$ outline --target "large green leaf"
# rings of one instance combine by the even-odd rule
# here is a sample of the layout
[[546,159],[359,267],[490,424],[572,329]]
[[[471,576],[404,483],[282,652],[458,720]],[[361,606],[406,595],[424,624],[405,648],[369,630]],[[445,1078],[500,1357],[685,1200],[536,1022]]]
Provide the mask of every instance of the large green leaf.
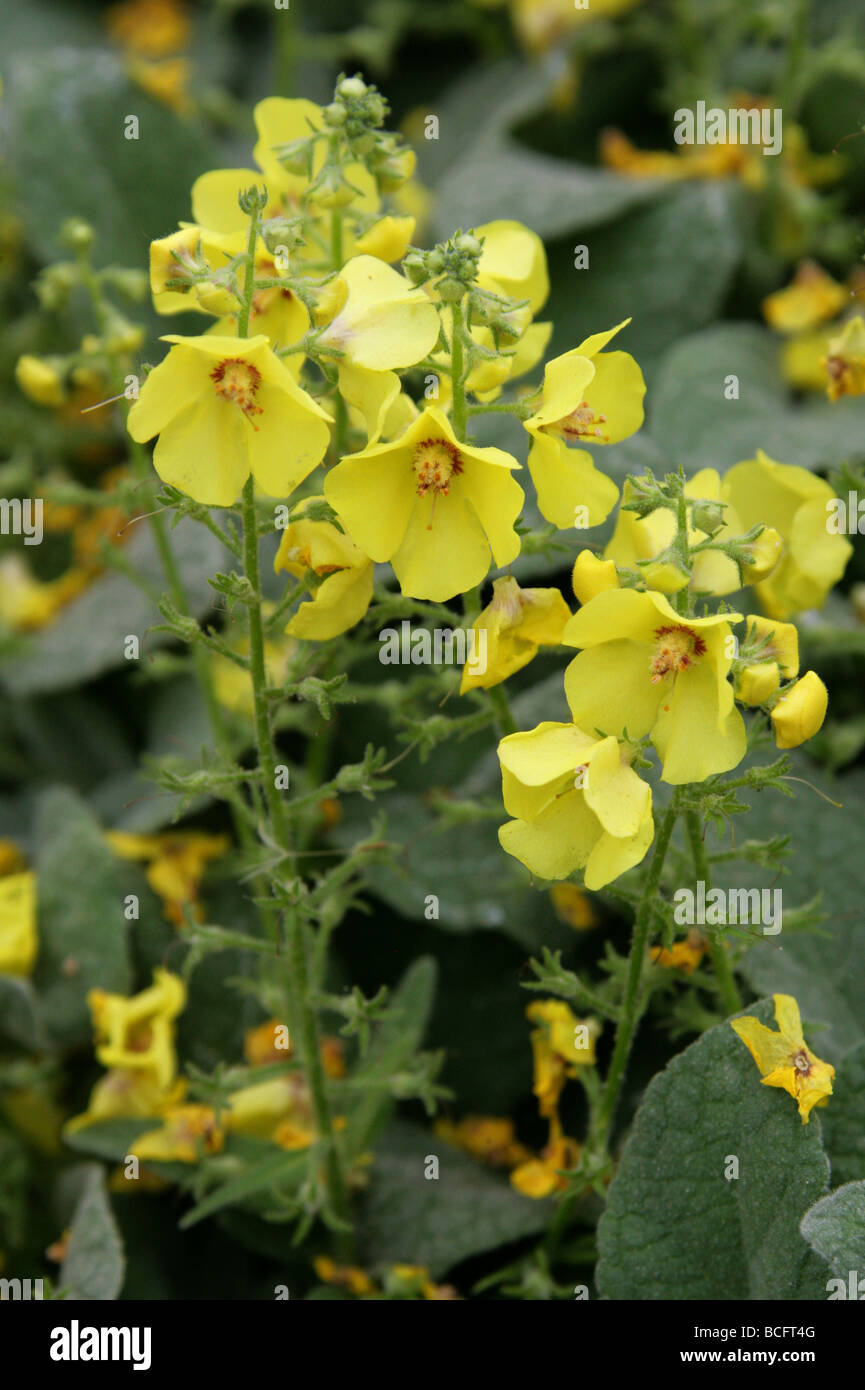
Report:
[[[762,1085],[755,1064],[727,1022],[712,1029],[676,1057],[650,1082],[620,1163],[599,1228],[598,1288],[611,1299],[672,1300],[810,1299],[822,1296],[826,1272],[799,1235],[800,1216],[827,1190],[829,1166],[821,1144],[819,1121],[803,1125],[791,1097]],[[772,1015],[767,1000],[750,1011],[767,1023]],[[731,1157],[738,1159],[738,1177],[724,1177]]]
[[[149,594],[121,573],[111,572],[101,576],[60,614],[56,621],[37,635],[24,655],[0,664],[0,682],[14,695],[29,695],[68,688],[118,667],[134,668],[137,663],[124,657],[124,639],[129,635],[137,635],[142,659],[168,640],[162,632],[145,635],[150,627],[162,621]],[[189,522],[171,533],[171,542],[190,606],[199,616],[212,606],[213,593],[206,581],[224,566],[226,551],[207,529]],[[126,548],[126,560],[153,593],[163,594],[168,588],[150,531],[139,526]]]
[[[821,776],[803,756],[795,760],[794,769],[807,783],[795,782],[795,800],[767,792],[752,796],[752,811],[736,818],[735,841],[791,835],[790,875],[782,880],[785,908],[806,902],[819,893],[827,920],[817,933],[794,933],[758,938],[743,960],[742,971],[759,994],[789,993],[798,1000],[804,1020],[818,1026],[805,1034],[817,1053],[835,1064],[865,1036],[865,863],[861,850],[861,832],[865,810],[865,773],[857,771],[833,783]],[[720,881],[738,886],[762,886],[776,881],[766,872],[749,865],[745,880],[741,868],[717,875]],[[709,849],[716,847],[710,832]]]
[[111,1208],[105,1184],[104,1171],[99,1165],[93,1164],[75,1172],[74,1176],[80,1179],[80,1191],[71,1224],[66,1253],[59,1275],[59,1287],[65,1290],[68,1298],[74,1300],[112,1300],[117,1298],[123,1283],[125,1262],[121,1239]]
[[[690,183],[676,187],[651,205],[632,209],[612,223],[582,237],[586,224],[578,222],[578,237],[589,247],[590,265],[587,270],[574,269],[573,239],[550,248],[550,270],[555,289],[550,308],[555,328],[550,354],[577,346],[583,337],[604,330],[629,317],[633,320],[612,345],[635,356],[650,383],[649,401],[653,400],[651,382],[660,353],[710,321],[722,303],[741,252],[740,235],[735,214],[737,189],[722,183]],[[604,468],[604,450],[594,450],[598,466]],[[668,439],[659,433],[658,442],[666,451]]]
[[801,1233],[816,1252],[829,1263],[837,1276],[846,1278],[850,1271],[857,1271],[860,1278],[865,1270],[865,1180],[846,1184],[816,1203],[805,1215],[801,1223]]
[[[807,467],[835,463],[865,451],[865,400],[844,399],[833,405],[819,397],[794,406],[779,369],[780,343],[766,330],[751,324],[718,324],[675,343],[662,362],[646,403],[650,433],[667,452],[670,463],[692,472],[705,466],[723,469],[739,461],[754,457],[758,448],[779,461]],[[738,378],[739,399],[725,399],[725,381],[730,375]]]
[[[376,1152],[369,1187],[361,1203],[360,1236],[364,1264],[371,1267],[401,1263],[424,1265],[436,1279],[465,1259],[541,1232],[550,1218],[549,1203],[526,1198],[510,1187],[504,1178],[495,1175],[427,1131],[399,1121],[389,1128]],[[434,1154],[438,1159],[439,1178],[425,1178],[426,1159]]]
[[825,1149],[830,1159],[833,1183],[841,1184],[865,1179],[865,1041],[844,1057],[837,1069],[833,1085],[833,1093],[826,1107],[821,1112]]
[[39,955],[33,981],[40,997],[46,1029],[51,1037],[64,1046],[85,1042],[90,1032],[86,994],[93,987],[126,994],[131,985],[122,867],[107,844],[98,825],[81,800],[67,788],[55,788],[45,792],[37,802],[36,821]]
[[[209,144],[196,124],[182,119],[129,81],[119,58],[109,50],[65,48],[21,55],[5,74],[4,106],[8,136],[7,149],[26,226],[28,243],[46,260],[57,256],[57,233],[64,218],[77,214],[97,228],[99,259],[121,265],[146,265],[148,242],[173,230],[178,221],[189,216],[189,187],[195,178],[215,162]],[[139,139],[125,138],[125,119],[131,114],[139,119]]]
[[518,119],[547,101],[546,82],[540,73],[533,74],[524,65],[507,62],[478,73],[474,70],[449,92],[439,114],[440,139],[427,154],[428,168],[437,178],[434,191],[434,230],[437,238],[446,237],[459,227],[466,228],[499,218],[520,220],[546,238],[606,222],[628,209],[657,197],[665,191],[659,182],[628,179],[602,169],[575,164],[522,147],[509,132]]

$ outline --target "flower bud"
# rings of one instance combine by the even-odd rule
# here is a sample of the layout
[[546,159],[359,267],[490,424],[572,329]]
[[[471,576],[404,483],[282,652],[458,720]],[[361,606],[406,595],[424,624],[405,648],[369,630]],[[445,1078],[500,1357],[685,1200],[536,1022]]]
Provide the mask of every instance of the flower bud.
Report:
[[692,509],[691,518],[693,526],[708,536],[712,536],[724,525],[725,513],[724,504],[711,500],[707,500],[695,505]]
[[572,585],[575,596],[581,604],[585,604],[600,593],[620,586],[615,561],[601,559],[590,550],[584,549],[579,553],[573,567],[572,576]]
[[347,100],[359,100],[365,96],[369,90],[368,86],[358,74],[352,77],[341,77],[337,83],[335,95],[338,99]]
[[312,317],[315,324],[319,327],[323,327],[330,323],[341,311],[348,297],[348,286],[345,280],[339,276],[335,276],[317,291],[315,304],[312,310]]
[[748,645],[760,643],[761,639],[768,639],[759,648],[757,655],[760,660],[776,660],[781,674],[784,679],[793,679],[799,672],[798,630],[794,624],[781,622],[759,615],[749,615],[746,619],[746,641]]
[[439,297],[443,303],[455,303],[462,299],[467,290],[467,286],[460,280],[448,276],[441,279],[435,287]]
[[323,109],[322,113],[325,123],[332,128],[338,128],[344,125],[347,117],[345,106],[338,102],[332,102]]
[[743,579],[747,582],[757,582],[767,577],[775,568],[781,557],[784,542],[778,531],[770,527],[765,527],[760,535],[752,542],[748,543],[747,550],[751,558],[741,566]]
[[670,561],[657,559],[644,563],[638,563],[639,572],[649,588],[664,594],[673,594],[685,587],[689,582],[689,575],[681,567]]
[[780,683],[780,671],[776,661],[761,663],[755,663],[744,668],[740,673],[735,684],[736,696],[742,703],[753,706],[761,705],[775,693]]
[[238,193],[238,204],[242,212],[248,216],[252,216],[256,213],[263,212],[267,205],[269,195],[265,187],[252,186]]
[[353,201],[356,195],[355,191],[345,179],[340,168],[332,164],[327,164],[322,169],[310,191],[310,197],[322,207],[331,209],[344,206]]
[[94,241],[95,233],[93,227],[82,219],[74,217],[66,220],[61,227],[59,239],[62,245],[72,251],[80,252],[88,250]]
[[282,248],[286,248],[289,253],[304,243],[302,219],[298,217],[278,216],[267,220],[262,224],[261,233],[262,240],[269,251],[275,254]]
[[770,716],[774,727],[777,746],[783,750],[797,747],[817,733],[823,723],[828,705],[828,693],[822,680],[813,671],[809,671],[784,693],[772,709]]
[[40,274],[35,285],[36,292],[42,307],[50,312],[64,307],[71,292],[78,282],[77,268],[70,262],[59,262],[44,269]]
[[402,150],[389,156],[383,161],[375,166],[374,172],[379,189],[383,192],[393,192],[402,186],[413,174],[416,164],[416,156],[413,150],[407,147]]
[[307,178],[311,177],[313,150],[314,141],[306,137],[276,147],[274,152],[280,164],[290,173]]
[[61,376],[53,365],[47,360],[26,354],[18,359],[15,370],[16,380],[20,388],[30,399],[39,404],[49,406],[58,406],[64,404],[65,396]]

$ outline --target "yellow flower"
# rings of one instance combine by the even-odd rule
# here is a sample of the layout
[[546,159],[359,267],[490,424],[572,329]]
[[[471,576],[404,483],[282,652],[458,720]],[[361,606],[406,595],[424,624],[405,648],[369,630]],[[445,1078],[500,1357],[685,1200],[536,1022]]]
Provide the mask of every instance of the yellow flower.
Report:
[[271,349],[264,334],[246,340],[213,335],[186,338],[167,334],[164,340],[174,344],[165,359],[148,376],[128,416],[128,427],[133,439],[142,442],[158,434],[153,462],[160,477],[203,504],[232,506],[251,473],[261,490],[276,497],[289,494],[321,460],[329,444],[328,415],[296,382],[289,371]]
[[330,522],[305,519],[304,513],[312,502],[324,501],[320,498],[308,498],[296,507],[284,532],[274,562],[275,572],[285,571],[300,580],[311,572],[322,578],[310,601],[303,602],[284,630],[290,635],[307,640],[323,641],[339,635],[353,627],[365,615],[373,594],[373,563],[351,539]]
[[629,319],[609,331],[587,338],[575,349],[547,362],[540,408],[524,424],[533,439],[527,463],[538,493],[538,506],[544,517],[563,530],[576,524],[578,506],[586,508],[589,527],[602,523],[620,495],[614,482],[596,469],[589,453],[582,449],[571,452],[567,445],[581,443],[603,444],[617,443],[633,434],[642,425],[645,386],[640,368],[629,354],[618,351],[606,353],[601,350]]
[[865,393],[865,320],[858,314],[846,323],[839,335],[830,340],[824,365],[828,378],[827,394],[832,402],[845,395],[859,396]]
[[479,584],[489,570],[491,549],[497,566],[509,565],[519,553],[520,540],[513,526],[523,504],[523,492],[510,473],[519,466],[510,455],[496,448],[478,448],[458,441],[445,415],[432,406],[419,415],[399,439],[347,456],[327,475],[323,492],[356,544],[376,562],[391,561],[404,594],[442,602]]
[[560,919],[576,930],[587,930],[598,926],[599,919],[589,898],[583,890],[574,884],[566,883],[559,883],[552,886],[550,894],[556,914]]
[[207,863],[228,853],[232,843],[226,835],[215,836],[195,831],[180,831],[149,835],[142,835],[119,831],[108,831],[105,836],[114,851],[122,858],[147,862],[147,879],[154,891],[163,901],[166,918],[180,926],[184,921],[184,907],[192,904],[196,920],[203,920],[203,911],[198,900],[198,893]]
[[513,1120],[504,1117],[469,1115],[456,1122],[443,1119],[437,1121],[434,1128],[437,1136],[486,1163],[496,1168],[511,1168],[531,1157],[529,1150],[516,1139]]
[[675,942],[670,950],[660,947],[654,947],[651,952],[652,961],[666,968],[679,970],[690,975],[700,963],[706,951],[706,944],[698,932],[692,932],[683,940]]
[[799,611],[822,606],[828,592],[841,577],[853,548],[844,536],[831,534],[827,528],[827,504],[836,496],[829,484],[804,468],[777,463],[758,450],[756,459],[738,464],[728,471],[722,482],[722,499],[732,504],[744,530],[758,523],[771,527],[783,538],[783,548],[780,560],[768,576],[757,583],[756,591],[762,605],[771,618],[786,619]]
[[56,367],[48,360],[24,353],[16,362],[15,375],[18,386],[35,403],[47,406],[61,406],[67,397],[61,376]]
[[550,288],[545,248],[542,240],[536,233],[519,222],[501,219],[473,228],[473,235],[483,242],[478,268],[477,280],[480,287],[515,301],[528,300],[528,306],[532,315],[536,314],[548,298]]
[[731,1026],[749,1050],[762,1075],[762,1084],[784,1089],[797,1101],[798,1111],[803,1123],[808,1123],[814,1105],[825,1105],[833,1089],[834,1068],[816,1057],[804,1042],[798,1004],[792,996],[776,994],[774,1000],[777,1031],[768,1028],[753,1017],[747,1016],[731,1020]]
[[798,632],[794,625],[775,621],[761,616],[749,615],[746,619],[746,647],[756,648],[754,661],[743,668],[736,679],[736,696],[740,701],[749,705],[762,705],[776,692],[782,676],[789,680],[797,675],[799,667]]
[[571,724],[544,722],[531,731],[507,736],[499,745],[505,810],[515,818],[498,830],[502,847],[542,879],[560,880],[583,868],[586,887],[596,891],[642,860],[654,836],[650,789],[630,767],[630,750],[612,737],[597,739]]
[[599,593],[619,587],[619,582],[616,564],[613,560],[601,559],[588,549],[584,549],[578,555],[572,570],[572,586],[576,597],[581,604],[586,604]]
[[575,724],[636,740],[648,734],[663,761],[662,779],[675,784],[701,780],[736,766],[744,756],[746,743],[744,721],[734,706],[732,687],[726,679],[732,662],[731,622],[739,622],[741,615],[732,613],[685,619],[678,615],[663,595],[649,591],[615,590],[600,594],[570,619],[562,637],[564,644],[584,648],[565,672],[565,690]]
[[184,48],[189,44],[191,24],[187,7],[179,0],[125,0],[111,6],[104,12],[104,19],[109,36],[123,47],[151,58],[158,58]]
[[0,879],[0,975],[28,976],[32,971],[38,952],[36,904],[36,875],[31,870],[4,874]]
[[415,218],[410,216],[399,216],[387,215],[375,222],[356,241],[357,254],[373,256],[389,264],[401,260],[405,255],[411,242],[415,227]]
[[139,1136],[130,1147],[130,1153],[143,1161],[164,1161],[194,1163],[206,1154],[219,1153],[224,1146],[225,1138],[224,1132],[216,1123],[215,1111],[202,1104],[187,1104],[168,1108],[162,1126]]
[[489,689],[528,664],[536,656],[539,645],[558,645],[570,612],[558,589],[521,589],[514,577],[507,576],[493,581],[493,599],[473,624],[472,655],[463,668],[460,694],[472,689]]
[[374,256],[361,255],[347,261],[339,276],[347,286],[348,292],[344,306],[321,333],[318,344],[324,349],[333,349],[342,355],[340,360],[368,370],[381,371],[410,366],[429,355],[438,340],[440,327],[437,310],[422,289],[413,288],[407,278]]
[[812,671],[807,671],[805,675],[783,693],[772,709],[770,715],[774,728],[777,746],[782,749],[796,748],[817,733],[824,721],[828,704],[828,693],[822,680]]
[[96,1056],[103,1066],[131,1071],[146,1070],[154,1076],[161,1087],[167,1088],[175,1078],[174,1020],[186,1004],[186,989],[180,977],[158,967],[154,972],[154,983],[149,988],[130,998],[95,989],[89,992],[87,998],[94,1024]]
[[803,333],[834,317],[847,303],[850,293],[814,262],[809,260],[800,264],[790,285],[770,295],[763,301],[762,310],[767,323],[773,328],[785,334]]

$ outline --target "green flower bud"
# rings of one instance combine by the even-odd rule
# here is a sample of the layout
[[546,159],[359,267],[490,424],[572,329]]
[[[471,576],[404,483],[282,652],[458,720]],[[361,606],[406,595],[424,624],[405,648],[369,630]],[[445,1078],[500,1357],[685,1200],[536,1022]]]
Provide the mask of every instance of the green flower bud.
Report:
[[466,292],[466,286],[462,281],[448,275],[437,283],[436,288],[440,300],[444,303],[455,303],[462,299]]
[[62,225],[59,239],[62,245],[71,251],[82,252],[88,250],[95,239],[95,232],[91,225],[79,218],[72,217],[66,220]]
[[713,501],[704,501],[694,506],[691,515],[694,527],[709,536],[713,536],[724,524],[725,509],[724,504]]

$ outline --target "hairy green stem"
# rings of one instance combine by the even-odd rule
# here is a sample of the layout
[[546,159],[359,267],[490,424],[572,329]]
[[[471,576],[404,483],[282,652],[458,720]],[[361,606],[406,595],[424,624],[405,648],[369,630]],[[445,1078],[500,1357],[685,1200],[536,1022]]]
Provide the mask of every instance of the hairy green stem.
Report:
[[462,305],[458,302],[451,305],[452,317],[451,356],[452,382],[452,416],[454,432],[457,438],[462,441],[466,439],[467,421],[467,408],[464,373],[464,355],[463,336],[464,326]]
[[[744,1007],[724,943],[709,932],[708,939],[710,953],[723,1004],[728,1014],[737,1013]],[[686,825],[692,856],[696,881],[704,881],[707,893],[710,886],[710,871],[699,814],[693,810],[686,813]]]

